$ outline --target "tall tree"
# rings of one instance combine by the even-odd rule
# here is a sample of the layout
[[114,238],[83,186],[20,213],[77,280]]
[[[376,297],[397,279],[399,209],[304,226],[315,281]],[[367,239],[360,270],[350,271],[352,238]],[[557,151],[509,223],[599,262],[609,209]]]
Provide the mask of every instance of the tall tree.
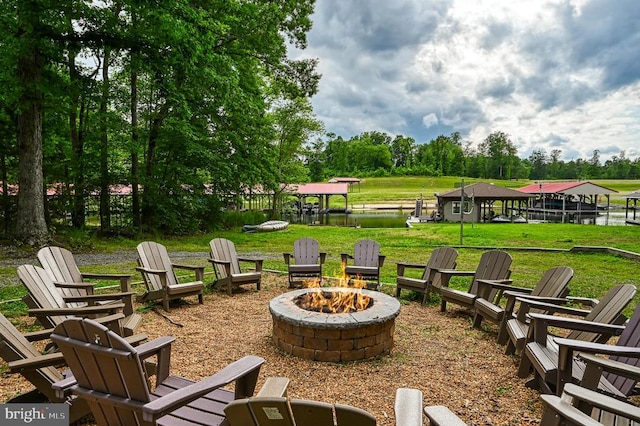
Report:
[[516,158],[517,150],[515,146],[511,141],[508,135],[500,131],[490,133],[479,146],[479,152],[488,160],[486,166],[484,177],[502,179],[510,179]]

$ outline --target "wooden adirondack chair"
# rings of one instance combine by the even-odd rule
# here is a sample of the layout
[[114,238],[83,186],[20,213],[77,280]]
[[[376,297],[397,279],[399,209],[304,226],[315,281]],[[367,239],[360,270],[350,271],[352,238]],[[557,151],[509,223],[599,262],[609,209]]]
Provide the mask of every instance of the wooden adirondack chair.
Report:
[[590,342],[604,343],[613,335],[620,335],[625,327],[616,324],[621,324],[625,318],[620,314],[636,294],[636,287],[630,284],[625,284],[611,288],[597,305],[582,320],[545,314],[529,314],[532,323],[529,328],[528,341],[524,348],[518,372],[519,377],[526,378],[533,366],[534,378],[530,381],[531,385],[539,387],[544,393],[554,393],[553,387],[557,384],[559,351],[558,347],[549,331],[549,327],[562,328],[572,330],[565,338]]
[[[59,347],[75,378],[75,383],[69,387],[67,383],[53,384],[54,390],[68,389],[74,394],[87,401],[98,425],[179,425],[194,424],[219,425],[227,423],[223,410],[231,400],[252,396],[264,358],[247,356],[230,364],[209,378],[196,382],[180,377],[169,375],[172,337],[162,337],[134,348],[118,335],[92,320],[75,318],[66,321],[55,328],[51,338]],[[144,371],[143,361],[152,356],[157,356],[155,388],[151,389]],[[222,387],[235,383],[233,391]]]
[[[505,352],[508,355],[521,352],[526,342],[529,328],[529,313],[563,313],[569,315],[585,317],[592,311],[590,310],[599,303],[599,300],[591,298],[574,297],[566,296],[562,298],[546,298],[537,300],[528,296],[516,296],[515,302],[520,304],[516,317],[508,318],[506,322],[503,336],[499,336],[499,343],[505,342],[507,344]],[[589,309],[577,309],[572,306],[581,305]]]
[[[604,371],[604,364],[610,365],[617,362],[636,368],[636,372],[640,372],[640,343],[640,306],[638,306],[630,319],[626,324],[615,345],[602,344],[562,338],[553,338],[558,348],[558,372],[556,386],[556,394],[560,394],[566,383],[575,382],[587,388],[607,393],[619,398],[627,398],[635,388],[638,377],[629,377],[618,375],[614,372]],[[586,365],[580,358],[587,354],[609,355],[609,358],[597,358],[591,362],[592,368],[597,374],[585,371]],[[580,357],[576,356],[579,352]]]
[[[51,276],[62,295],[67,297],[93,295],[95,290],[93,283],[89,286],[85,285],[85,280],[112,280],[119,281],[121,293],[130,293],[130,297],[123,299],[124,304],[123,313],[125,317],[121,322],[126,335],[134,334],[141,323],[142,319],[141,315],[134,313],[133,304],[133,295],[130,274],[110,274],[80,273],[72,253],[66,249],[54,246],[49,246],[41,249],[37,255],[39,261],[42,266]],[[71,307],[88,306],[87,302],[68,302],[67,305]],[[98,304],[111,302],[98,301]]]
[[[338,404],[334,405],[315,401],[286,398],[286,389],[289,380],[281,377],[269,378],[256,397],[234,400],[225,407],[225,413],[231,426],[290,426],[303,425],[326,426],[376,426],[376,418],[364,410],[349,406]],[[422,392],[416,389],[400,388],[396,392],[395,408],[396,420],[396,426],[422,426]]]
[[322,278],[322,267],[326,258],[326,253],[320,252],[318,241],[312,238],[305,237],[294,242],[294,249],[293,254],[289,253],[283,253],[284,258],[288,271],[289,287],[292,288],[301,285],[305,279],[318,278],[321,282]]
[[[341,260],[343,265],[345,265],[345,273],[348,278],[355,277],[368,282],[372,282],[375,284],[368,284],[367,288],[375,290],[379,290],[380,286],[380,270],[383,266],[384,262],[386,256],[380,254],[380,244],[374,240],[364,239],[357,242],[354,247],[354,255],[346,254],[341,254]],[[349,259],[353,260],[353,265],[348,264]]]
[[[123,312],[125,304],[120,301],[124,297],[130,297],[131,293],[124,293],[78,296],[63,296],[51,279],[49,273],[42,268],[32,265],[21,265],[17,270],[20,280],[30,293],[22,298],[29,308],[28,314],[35,317],[38,323],[45,328],[52,328],[71,316],[90,317],[98,317],[97,320],[106,324],[117,333],[123,335],[131,335],[133,330],[124,330],[122,326]],[[73,307],[67,306],[67,301],[89,303],[90,306]],[[101,304],[94,303],[107,300],[113,301],[113,303]]]
[[[58,403],[65,402],[69,404],[70,415],[69,424],[89,414],[90,410],[85,401],[72,397],[67,393],[62,397],[58,397],[52,388],[52,384],[66,379],[56,367],[67,365],[61,352],[56,352],[42,355],[31,342],[49,339],[52,329],[43,330],[23,334],[6,318],[0,313],[0,355],[7,363],[7,367],[11,373],[19,373],[33,385],[34,389],[10,399],[5,402],[14,403],[38,403],[49,402]],[[136,344],[146,339],[146,335],[140,334],[126,338],[130,343]]]
[[[531,299],[544,300],[553,299],[566,296],[569,290],[567,286],[573,275],[573,271],[571,267],[562,266],[548,269],[543,275],[540,280],[533,289],[514,286],[482,280],[478,280],[479,288],[478,293],[479,297],[475,300],[474,305],[475,312],[473,326],[479,329],[484,318],[496,324],[499,324],[498,343],[505,344],[507,339],[506,326],[506,321],[512,318],[516,299],[520,295]],[[502,297],[506,299],[506,305],[504,308],[498,303],[492,302],[484,298],[485,295],[489,294],[492,288],[496,288],[500,291],[503,291]]]
[[[441,247],[435,249],[432,253],[426,265],[403,263],[397,263],[397,271],[396,298],[399,298],[402,289],[410,290],[419,293],[423,293],[422,305],[429,301],[431,292],[440,292],[442,276],[437,270],[448,270],[455,269],[458,253],[456,249],[449,247]],[[405,270],[410,269],[423,269],[422,277],[418,278],[411,277],[405,275]]]
[[567,425],[592,426],[637,426],[640,421],[640,408],[630,403],[613,398],[574,384],[567,384],[561,397],[554,395],[540,395],[544,405],[543,413],[540,425],[547,426]]
[[[141,272],[146,288],[145,292],[138,300],[143,303],[154,300],[162,300],[163,310],[170,311],[170,305],[168,301],[194,295],[198,297],[198,302],[203,305],[204,275],[204,266],[197,266],[183,265],[172,263],[165,246],[155,242],[148,241],[138,244],[137,249],[139,266],[135,269]],[[174,269],[183,269],[195,272],[196,281],[184,283],[179,282]]]
[[[483,253],[476,271],[470,271],[446,270],[442,269],[438,271],[442,276],[442,284],[440,292],[441,300],[441,311],[445,313],[447,302],[454,303],[470,309],[473,308],[475,300],[478,296],[479,285],[478,280],[488,280],[497,283],[501,283],[508,284],[512,282],[509,279],[511,273],[510,268],[512,262],[512,258],[507,252],[500,250],[490,250]],[[449,280],[455,276],[472,276],[472,281],[467,292],[455,289],[449,287]],[[485,296],[487,300],[495,300],[498,295],[498,289],[494,287]]]
[[[231,295],[233,288],[249,284],[256,284],[258,290],[260,290],[262,274],[262,269],[263,259],[252,259],[238,256],[233,242],[229,240],[221,238],[217,238],[210,241],[210,259],[208,259],[213,265],[216,277],[215,284],[227,288],[228,295]],[[255,270],[251,272],[242,272],[240,262],[247,262],[255,265]]]

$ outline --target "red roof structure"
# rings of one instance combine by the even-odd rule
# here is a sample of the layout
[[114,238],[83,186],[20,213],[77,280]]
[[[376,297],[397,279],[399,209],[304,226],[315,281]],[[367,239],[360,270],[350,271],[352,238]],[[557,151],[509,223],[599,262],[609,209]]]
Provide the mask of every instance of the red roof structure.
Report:
[[575,195],[585,195],[608,194],[617,193],[617,191],[586,181],[582,181],[580,182],[541,182],[528,185],[518,189],[521,192],[532,194],[552,194]]

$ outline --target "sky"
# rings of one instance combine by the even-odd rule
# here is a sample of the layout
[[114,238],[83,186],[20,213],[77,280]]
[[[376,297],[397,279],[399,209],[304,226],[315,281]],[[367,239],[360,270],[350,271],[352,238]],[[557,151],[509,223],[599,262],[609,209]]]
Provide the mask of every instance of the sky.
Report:
[[325,123],[326,130],[347,139],[370,130],[411,137],[419,144],[456,131],[475,146],[493,132],[501,131],[509,135],[521,158],[527,158],[533,150],[561,150],[561,160],[590,159],[598,149],[602,162],[624,151],[627,158],[640,158],[640,0],[317,0],[306,50],[291,50],[291,58],[319,58],[318,72],[322,74],[319,91],[312,99],[316,117]]

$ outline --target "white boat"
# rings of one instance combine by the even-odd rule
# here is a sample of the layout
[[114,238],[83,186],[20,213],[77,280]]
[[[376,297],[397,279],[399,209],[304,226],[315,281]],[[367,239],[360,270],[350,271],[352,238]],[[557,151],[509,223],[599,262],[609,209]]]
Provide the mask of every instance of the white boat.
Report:
[[243,232],[267,232],[281,230],[288,228],[289,222],[286,221],[273,220],[267,221],[262,223],[258,225],[244,225],[242,229]]

